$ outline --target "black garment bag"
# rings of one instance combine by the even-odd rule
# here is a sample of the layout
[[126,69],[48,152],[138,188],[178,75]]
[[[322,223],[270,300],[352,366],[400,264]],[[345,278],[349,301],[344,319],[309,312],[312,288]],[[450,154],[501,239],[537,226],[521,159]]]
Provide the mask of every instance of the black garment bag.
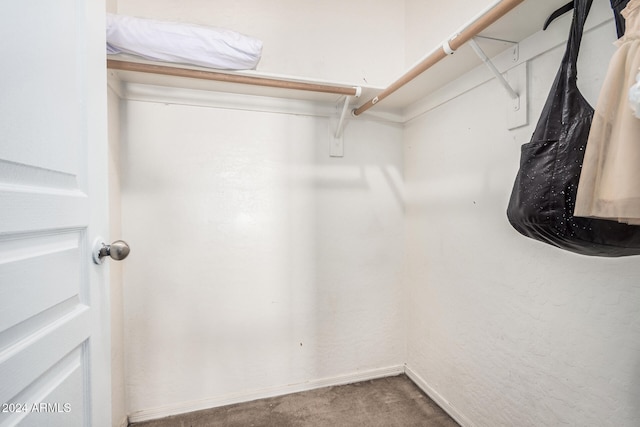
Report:
[[[621,15],[621,11],[625,8],[629,0],[610,0],[611,6],[614,12],[614,18],[616,26],[617,34],[618,38],[623,36],[625,32],[626,25],[624,17]],[[552,13],[546,21],[543,26],[543,31],[547,29],[551,22],[560,16],[574,9],[574,1],[571,1],[558,9]]]
[[577,59],[585,22],[593,0],[575,0],[571,30],[565,54],[531,141],[522,146],[520,166],[513,188],[507,211],[508,220],[516,230],[526,236],[578,254],[610,257],[634,255],[640,254],[640,227],[607,220],[578,217],[573,216],[580,173],[594,110],[584,98],[577,87]]

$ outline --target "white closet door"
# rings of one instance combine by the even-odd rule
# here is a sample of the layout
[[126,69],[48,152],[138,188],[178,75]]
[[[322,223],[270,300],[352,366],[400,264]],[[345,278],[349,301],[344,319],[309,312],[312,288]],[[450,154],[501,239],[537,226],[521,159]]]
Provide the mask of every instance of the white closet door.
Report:
[[91,262],[91,245],[97,234],[107,236],[106,135],[105,11],[103,0],[21,0],[3,3],[0,21],[0,203],[0,426],[110,426],[110,375],[107,265],[97,266]]

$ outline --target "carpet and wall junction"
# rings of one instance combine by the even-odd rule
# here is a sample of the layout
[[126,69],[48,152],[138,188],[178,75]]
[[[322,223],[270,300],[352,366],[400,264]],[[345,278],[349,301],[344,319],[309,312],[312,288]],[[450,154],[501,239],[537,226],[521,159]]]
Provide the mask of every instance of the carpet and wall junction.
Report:
[[353,426],[376,427],[458,427],[458,424],[427,396],[405,375],[401,375],[351,384],[330,387],[199,411],[152,421],[130,424],[130,427],[297,427],[349,427]]

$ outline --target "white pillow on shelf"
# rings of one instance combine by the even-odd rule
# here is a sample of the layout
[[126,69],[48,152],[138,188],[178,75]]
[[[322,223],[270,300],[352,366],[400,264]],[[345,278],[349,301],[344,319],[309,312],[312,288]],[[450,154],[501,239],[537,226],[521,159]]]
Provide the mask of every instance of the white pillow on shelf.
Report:
[[107,54],[125,53],[136,55],[146,59],[176,63],[188,64],[226,70],[240,70],[255,69],[261,57],[263,41],[229,30],[186,23],[168,22],[107,13]]

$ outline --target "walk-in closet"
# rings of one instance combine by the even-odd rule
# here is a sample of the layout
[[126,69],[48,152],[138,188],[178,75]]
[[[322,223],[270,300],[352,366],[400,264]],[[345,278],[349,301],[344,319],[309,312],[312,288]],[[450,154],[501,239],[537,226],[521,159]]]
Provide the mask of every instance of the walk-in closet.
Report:
[[[68,136],[72,116],[84,120],[76,139],[88,139],[88,157],[103,156],[102,166],[76,168],[74,161],[37,148],[22,156],[18,143],[0,149],[0,203],[16,207],[42,190],[79,215],[67,222],[54,202],[42,202],[52,218],[40,221],[11,208],[0,217],[0,299],[19,293],[28,282],[11,281],[21,273],[34,282],[57,281],[68,273],[93,281],[56,299],[33,288],[28,297],[42,305],[19,314],[17,296],[0,306],[0,402],[57,402],[60,414],[30,414],[0,413],[0,426],[69,418],[60,425],[125,426],[230,405],[320,391],[328,387],[372,381],[379,387],[392,383],[404,390],[411,383],[463,427],[533,427],[548,426],[631,427],[640,425],[640,259],[632,251],[612,249],[606,234],[597,236],[598,249],[586,254],[575,241],[563,246],[534,219],[514,220],[516,214],[537,174],[523,171],[531,162],[524,147],[543,126],[564,126],[575,118],[548,109],[561,74],[577,73],[577,88],[566,98],[593,113],[622,42],[640,34],[627,18],[627,36],[620,36],[620,1],[598,0],[348,0],[303,1],[281,0],[106,0],[104,15],[215,28],[239,34],[260,53],[246,69],[226,69],[142,57],[130,52],[93,52],[106,41],[92,29],[99,13],[79,2],[63,2],[74,14],[63,27],[78,49],[91,46],[76,63],[64,48],[58,53],[68,64],[51,66],[49,81],[76,72],[52,96],[89,93],[72,107],[41,106],[51,128]],[[16,109],[0,104],[12,124],[2,127],[16,141],[41,138],[24,116],[44,87],[18,87],[20,72],[4,71],[13,101],[28,93]],[[78,178],[78,192],[71,176],[106,176],[103,210],[87,203],[83,194],[96,194],[91,179]],[[76,339],[38,340],[74,316]],[[120,262],[114,254],[119,239],[127,242],[131,253]],[[101,382],[112,404],[101,407],[95,391]],[[61,254],[21,261],[29,249]],[[33,41],[40,56],[58,40]],[[93,219],[98,211],[105,225],[97,238]],[[83,61],[100,64],[101,81],[95,69],[84,72]],[[559,171],[562,156],[556,153],[547,167]],[[21,13],[14,12],[12,28],[18,32]],[[561,187],[552,192],[574,206]],[[625,101],[626,114],[633,118],[632,100]],[[543,146],[576,132],[572,128]],[[573,224],[573,209],[561,224]],[[33,366],[39,354],[52,357]],[[88,267],[69,267],[86,258]],[[81,332],[91,323],[95,335]],[[85,41],[70,33],[91,34]],[[630,223],[618,235],[639,226]],[[570,229],[562,242],[576,237]]]
[[[113,299],[114,310],[122,303],[122,324],[114,323],[113,337],[121,336],[123,370],[119,387],[122,411],[137,421],[326,386],[404,373],[463,426],[633,426],[638,420],[640,346],[637,316],[640,299],[640,267],[634,257],[616,259],[582,256],[522,237],[510,225],[505,214],[520,158],[520,146],[530,139],[565,49],[573,13],[563,14],[542,31],[544,22],[564,1],[524,1],[473,39],[521,97],[518,112],[510,95],[467,42],[360,116],[350,114],[442,46],[447,37],[486,14],[497,2],[368,1],[307,3],[223,2],[118,1],[116,13],[229,28],[263,39],[263,54],[257,70],[239,74],[362,89],[361,97],[222,82],[144,72],[109,69],[113,158],[120,189],[121,229],[112,236],[126,238],[134,251],[122,265],[122,295]],[[579,88],[595,106],[617,35],[609,1],[593,1],[579,57]],[[342,116],[346,96],[350,111]]]

